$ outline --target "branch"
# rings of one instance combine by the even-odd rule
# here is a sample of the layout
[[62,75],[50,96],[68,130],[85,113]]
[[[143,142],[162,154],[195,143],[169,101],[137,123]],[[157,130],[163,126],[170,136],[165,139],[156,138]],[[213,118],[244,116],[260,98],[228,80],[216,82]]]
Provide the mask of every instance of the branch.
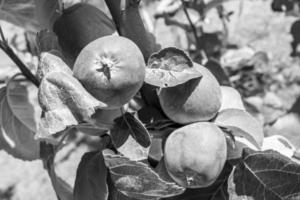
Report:
[[0,28],[0,34],[2,41],[0,41],[0,47],[12,60],[17,66],[25,77],[29,80],[35,85],[38,87],[39,86],[39,82],[36,78],[26,66],[21,60],[14,52],[10,47],[8,44],[6,39],[5,39],[3,31],[1,25]]

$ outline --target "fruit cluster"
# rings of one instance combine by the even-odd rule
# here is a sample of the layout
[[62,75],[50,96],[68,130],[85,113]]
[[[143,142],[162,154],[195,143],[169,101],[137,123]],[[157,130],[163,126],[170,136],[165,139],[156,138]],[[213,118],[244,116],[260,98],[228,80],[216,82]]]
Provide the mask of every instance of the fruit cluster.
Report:
[[[209,186],[215,182],[220,174],[225,164],[226,160],[240,156],[242,150],[231,146],[226,143],[226,130],[230,129],[232,132],[247,133],[256,147],[258,148],[262,145],[263,135],[262,129],[259,123],[245,111],[241,97],[235,89],[227,86],[221,86],[215,76],[205,67],[191,61],[189,57],[179,50],[170,49],[164,50],[164,55],[152,62],[158,68],[153,68],[146,64],[142,53],[135,43],[124,37],[110,34],[115,32],[114,25],[108,17],[103,17],[104,13],[85,4],[79,4],[65,11],[54,26],[54,31],[57,35],[61,46],[64,53],[70,55],[75,61],[71,62],[72,74],[82,85],[91,96],[106,105],[98,113],[103,113],[96,119],[108,123],[113,123],[114,118],[122,114],[116,111],[126,104],[139,92],[147,78],[147,73],[154,73],[156,77],[164,78],[168,73],[175,81],[177,77],[185,76],[191,70],[201,75],[195,77],[193,76],[177,83],[160,87],[153,86],[143,87],[142,95],[146,106],[153,106],[159,109],[172,121],[180,126],[167,137],[163,143],[163,157],[167,171],[174,181],[185,188],[200,188]],[[106,27],[103,29],[89,30],[89,27],[94,25],[95,19],[98,27]],[[75,17],[83,12],[86,17],[86,21],[81,23],[82,18]],[[67,36],[70,31],[74,33],[72,38]],[[187,60],[187,64],[178,64],[183,60]],[[151,98],[158,98],[152,105]],[[76,20],[76,27],[71,21]],[[81,29],[76,28],[80,22]],[[77,96],[70,94],[71,98]]]

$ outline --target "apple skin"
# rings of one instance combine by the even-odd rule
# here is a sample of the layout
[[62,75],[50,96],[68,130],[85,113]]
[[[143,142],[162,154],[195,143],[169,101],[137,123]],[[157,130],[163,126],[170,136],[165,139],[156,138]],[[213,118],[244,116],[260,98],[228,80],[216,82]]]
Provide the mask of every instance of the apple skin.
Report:
[[168,173],[175,182],[186,188],[202,188],[210,186],[216,181],[222,170],[225,164],[227,156],[227,146],[225,136],[221,129],[214,124],[209,122],[197,122],[183,127],[176,130],[167,138],[164,149],[164,159]]
[[145,74],[145,62],[142,54],[138,47],[130,40],[124,37],[118,36],[106,36],[93,41],[87,45],[79,54],[74,65],[73,72],[75,77],[82,83],[86,90],[94,96],[98,100],[107,104],[109,109],[114,109],[119,108],[130,101],[143,85]]
[[216,115],[220,108],[222,99],[220,86],[217,80],[209,70],[202,66],[194,62],[194,67],[199,70],[203,77],[199,78],[190,80],[182,84],[172,87],[166,88],[162,88],[158,95],[161,107],[164,112],[169,118],[175,122],[182,124],[187,124],[200,121],[207,121],[211,119]]

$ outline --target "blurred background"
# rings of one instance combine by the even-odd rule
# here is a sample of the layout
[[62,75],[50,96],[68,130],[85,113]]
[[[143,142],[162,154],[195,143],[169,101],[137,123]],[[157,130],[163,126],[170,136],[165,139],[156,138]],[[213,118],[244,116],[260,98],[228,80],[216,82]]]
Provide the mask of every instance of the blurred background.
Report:
[[[264,127],[265,136],[279,134],[287,137],[299,151],[300,145],[300,52],[297,44],[300,40],[300,24],[299,2],[290,0],[277,1],[265,0],[235,0],[227,1],[204,11],[200,9],[202,1],[179,1],[171,0],[155,1],[146,0],[141,3],[141,13],[148,31],[156,38],[156,42],[163,47],[175,46],[188,52],[194,60],[206,66],[212,70],[222,70],[224,85],[229,85],[236,88],[243,98],[246,109],[258,119]],[[40,161],[26,162],[16,159],[0,149],[0,200],[7,200],[36,199],[51,200],[56,199],[50,180]],[[62,149],[56,157],[56,172],[73,187],[76,173],[76,168],[83,153],[90,150],[93,139],[80,136],[75,140]],[[34,48],[31,44],[35,39],[35,31],[26,31],[22,28],[4,21],[0,21],[5,36],[19,57],[34,71],[38,61]],[[0,83],[3,84],[19,70],[6,54],[0,49]],[[90,0],[89,2],[108,13],[103,1]],[[66,8],[76,1],[65,1]],[[195,35],[200,42],[195,42]],[[199,53],[196,49],[202,49]]]

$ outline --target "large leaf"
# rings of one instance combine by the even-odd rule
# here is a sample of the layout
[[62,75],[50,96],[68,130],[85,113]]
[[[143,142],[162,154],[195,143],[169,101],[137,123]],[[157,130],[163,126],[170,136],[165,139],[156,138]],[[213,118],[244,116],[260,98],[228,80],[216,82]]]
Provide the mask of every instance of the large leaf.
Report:
[[159,199],[164,197],[168,197],[180,194],[185,189],[177,185],[173,182],[169,182],[165,181],[159,177],[157,173],[152,170],[149,166],[141,162],[132,161],[125,157],[116,154],[110,150],[107,149],[103,151],[106,166],[109,168],[112,180],[116,188],[122,193],[130,197],[138,199]]
[[107,200],[108,194],[108,188],[106,183],[107,177],[107,169],[105,165],[102,153],[97,151],[98,152],[89,152],[83,155],[83,156],[78,167],[77,172],[74,190],[74,200]]
[[256,200],[295,200],[300,199],[300,165],[292,161],[288,158],[280,154],[275,151],[269,151],[257,152],[250,149],[245,149],[243,153],[242,159],[236,167],[234,174],[235,192],[240,196],[249,196]]
[[37,127],[37,120],[41,114],[41,111],[38,105],[37,100],[37,89],[32,83],[28,81],[16,80],[13,79],[8,82],[7,88],[3,88],[1,91],[1,106],[0,113],[1,133],[0,139],[2,144],[2,148],[15,157],[25,160],[33,160],[39,158],[39,142],[34,139],[34,137]]
[[136,119],[133,115],[129,113],[125,113],[125,114],[115,119],[115,123],[113,127],[110,132],[111,137],[113,143],[120,153],[133,160],[142,160],[147,158],[151,141],[150,136],[147,130],[140,121]]
[[168,87],[172,87],[186,82],[192,79],[198,78],[202,76],[200,72],[193,67],[193,63],[189,57],[181,50],[171,47],[164,49],[153,55],[149,58],[147,67],[146,72],[145,82],[152,85],[157,86],[161,88]]
[[89,121],[92,114],[94,114],[97,108],[103,108],[107,106],[96,99],[87,92],[84,88],[79,81],[69,74],[64,72],[58,72],[54,71],[54,72],[49,73],[43,78],[39,88],[39,92],[38,95],[39,99],[39,103],[41,107],[44,112],[44,116],[42,116],[37,136],[41,138],[46,138],[50,135],[52,135],[62,131],[71,126],[78,125],[80,122]]

